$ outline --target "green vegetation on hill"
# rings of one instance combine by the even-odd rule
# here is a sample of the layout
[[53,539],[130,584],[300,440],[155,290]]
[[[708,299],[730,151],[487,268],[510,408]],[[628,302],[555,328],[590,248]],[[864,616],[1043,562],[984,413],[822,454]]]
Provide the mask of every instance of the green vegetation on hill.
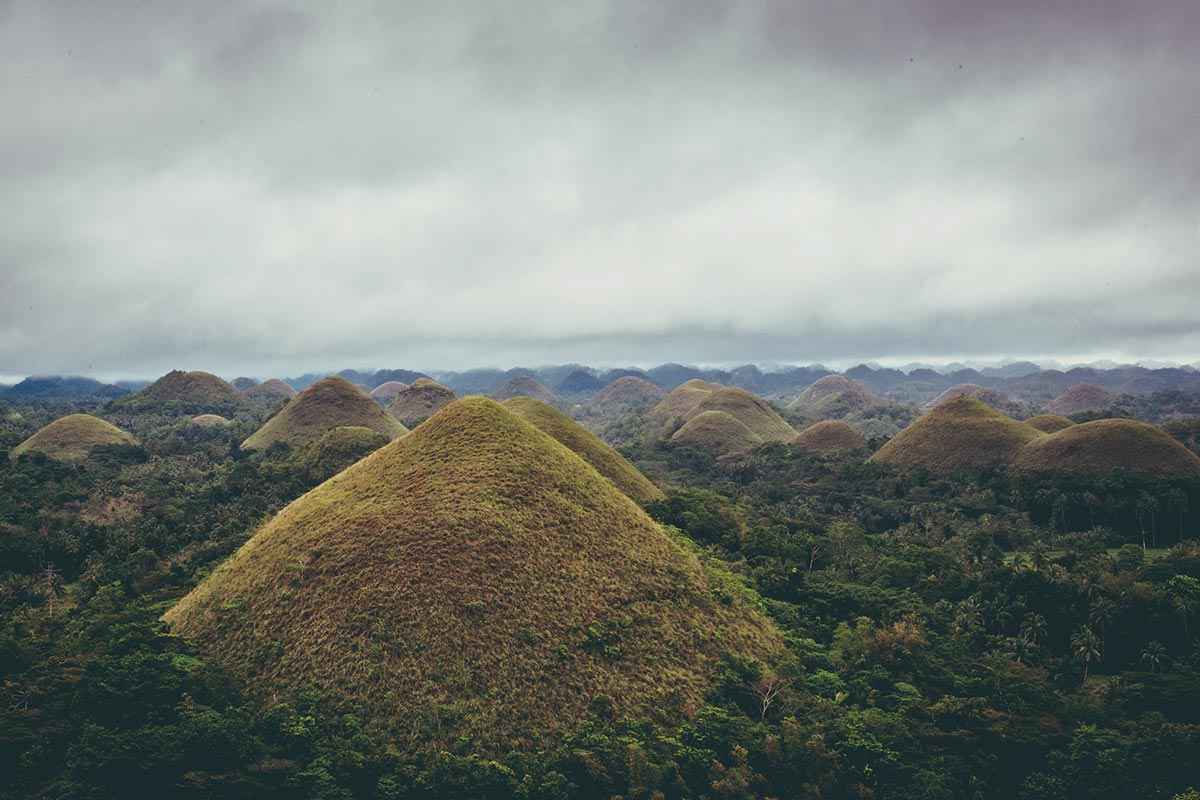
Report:
[[230,384],[213,374],[201,371],[186,371],[173,370],[136,394],[116,399],[108,407],[114,411],[137,414],[189,415],[209,413],[225,415],[231,415],[246,408],[246,398]]
[[359,426],[340,426],[327,431],[297,454],[297,461],[310,475],[319,476],[321,480],[327,479],[390,442],[391,437],[370,428]]
[[611,480],[622,491],[636,502],[642,504],[662,498],[662,492],[615,450],[581,425],[547,404],[529,397],[518,397],[505,400],[502,405],[538,428],[580,456],[602,475]]
[[248,450],[265,448],[276,443],[283,443],[295,447],[313,442],[332,429],[347,426],[368,428],[393,439],[405,434],[408,430],[394,418],[389,415],[373,400],[343,378],[331,375],[308,387],[270,419],[256,432],[243,442],[242,448]]
[[690,445],[714,454],[724,454],[745,451],[763,444],[764,440],[747,427],[743,422],[723,411],[705,411],[691,418],[670,437],[672,441]]
[[1071,420],[1056,414],[1041,414],[1024,420],[1025,423],[1045,433],[1053,433],[1076,424]]
[[868,441],[866,437],[843,422],[835,420],[826,420],[806,428],[795,436],[791,441],[792,446],[814,453],[829,453],[868,447]]
[[791,403],[788,408],[807,423],[829,420],[841,420],[868,437],[891,437],[917,417],[919,412],[912,406],[877,397],[865,386],[854,379],[838,375],[828,375],[815,382]]
[[126,432],[99,418],[86,414],[72,414],[52,422],[18,445],[11,451],[11,457],[16,458],[27,452],[39,452],[55,460],[73,462],[85,459],[98,447],[107,445],[136,444],[134,438]]
[[475,753],[544,747],[564,737],[600,706],[613,716],[671,725],[685,719],[713,687],[723,658],[765,661],[778,656],[781,644],[773,627],[740,591],[732,592],[584,460],[519,416],[482,397],[456,401],[407,437],[382,448],[291,504],[164,617],[174,630],[195,640],[201,652],[246,681],[251,694],[265,699],[316,686],[336,708],[360,708],[374,737],[383,737],[402,749],[444,748],[443,741],[470,742]]
[[1016,453],[1013,462],[1016,467],[1029,470],[1106,472],[1115,468],[1181,477],[1200,477],[1200,459],[1158,427],[1132,420],[1118,419],[1103,419],[1068,427],[1030,441]]
[[790,442],[798,432],[766,403],[748,391],[734,387],[722,387],[703,397],[699,403],[684,416],[684,420],[689,420],[701,414],[713,411],[724,412],[740,422],[764,442]]
[[936,473],[1009,463],[1014,455],[1027,441],[1046,435],[1037,429],[1002,414],[971,395],[961,395],[934,408],[919,418],[880,448],[870,459],[875,462],[900,466],[920,465]]
[[428,378],[418,378],[406,389],[398,393],[387,407],[387,412],[409,428],[415,427],[456,399],[454,393],[446,387]]

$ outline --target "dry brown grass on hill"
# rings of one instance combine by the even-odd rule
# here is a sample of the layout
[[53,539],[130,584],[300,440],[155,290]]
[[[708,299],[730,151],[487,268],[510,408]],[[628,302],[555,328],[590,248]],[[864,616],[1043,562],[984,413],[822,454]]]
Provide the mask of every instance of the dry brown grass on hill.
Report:
[[455,398],[454,393],[446,387],[428,378],[418,378],[406,389],[400,392],[387,406],[388,413],[410,428],[416,427],[438,411],[450,404]]
[[502,405],[537,427],[580,456],[627,495],[640,504],[663,498],[663,493],[612,447],[578,423],[546,404],[528,397],[519,397],[506,400]]
[[51,422],[14,448],[11,453],[13,460],[26,452],[40,452],[55,460],[70,462],[77,462],[85,459],[99,446],[119,444],[137,444],[133,436],[103,420],[87,414],[73,414]]
[[707,411],[694,416],[670,437],[672,441],[688,444],[716,454],[724,454],[747,451],[764,443],[763,439],[752,431],[743,423],[729,414],[722,411]]
[[390,402],[401,392],[409,388],[407,384],[399,381],[387,381],[377,387],[368,394],[379,402],[385,404]]
[[860,433],[841,421],[827,420],[815,424],[803,430],[792,439],[792,446],[810,452],[823,454],[868,447],[868,439]]
[[272,378],[244,391],[244,395],[249,399],[257,403],[271,405],[280,401],[295,398],[299,394],[291,385],[279,379]]
[[646,380],[635,376],[624,376],[611,382],[598,391],[590,401],[589,406],[595,413],[606,418],[610,418],[632,410],[648,407],[662,400],[664,394],[658,387]]
[[401,749],[440,747],[453,740],[483,754],[552,746],[604,701],[616,719],[632,718],[655,724],[677,724],[704,701],[723,656],[767,661],[782,651],[780,637],[751,596],[730,577],[710,571],[579,456],[493,400],[469,398],[456,402],[409,435],[373,453],[288,506],[164,617],[175,632],[191,637],[204,657],[215,659],[246,683],[250,695],[268,701],[302,687],[316,687],[333,705],[352,704],[367,714],[369,729]]
[[919,465],[938,472],[975,468],[992,464],[1007,464],[1027,441],[1046,435],[1036,429],[1004,415],[970,395],[963,395],[946,402],[923,415],[890,440],[872,456],[871,461],[896,465]]
[[1047,410],[1056,414],[1067,415],[1091,411],[1102,411],[1110,407],[1114,399],[1113,395],[1103,388],[1088,384],[1076,384],[1069,387],[1053,400],[1046,405]]
[[848,409],[879,400],[865,385],[858,381],[841,375],[828,375],[819,379],[803,391],[791,404],[791,408],[816,415],[820,414],[825,406],[835,403]]
[[798,432],[766,403],[756,396],[744,389],[733,387],[723,387],[707,395],[689,412],[683,418],[689,420],[710,410],[723,412],[738,420],[764,442],[790,442]]
[[219,415],[213,414],[204,414],[193,417],[190,421],[189,419],[190,424],[202,427],[214,428],[223,427],[230,425],[231,421]]
[[651,413],[655,425],[666,425],[683,417],[711,393],[723,387],[700,379],[691,379],[672,390],[654,408]]
[[231,414],[246,407],[247,401],[243,394],[221,378],[208,372],[198,371],[188,372],[173,370],[139,392],[113,401],[111,408],[118,411],[141,413],[187,414],[212,413]]
[[331,375],[308,387],[243,443],[242,449],[261,449],[280,441],[293,447],[309,444],[334,428],[348,426],[366,427],[393,439],[406,433],[407,429],[369,397],[343,378]]
[[970,395],[993,407],[997,407],[1007,402],[1006,398],[995,390],[976,384],[958,384],[945,390],[929,403],[930,408],[935,407],[951,399],[964,395]]
[[1069,427],[1029,442],[1016,453],[1013,465],[1027,470],[1072,472],[1079,471],[1105,472],[1117,468],[1169,476],[1200,477],[1200,459],[1159,428],[1142,422],[1124,419],[1103,419]]
[[559,400],[549,389],[536,380],[526,375],[518,375],[508,380],[497,389],[493,395],[494,399],[501,401],[517,397],[528,397],[550,405],[556,404]]

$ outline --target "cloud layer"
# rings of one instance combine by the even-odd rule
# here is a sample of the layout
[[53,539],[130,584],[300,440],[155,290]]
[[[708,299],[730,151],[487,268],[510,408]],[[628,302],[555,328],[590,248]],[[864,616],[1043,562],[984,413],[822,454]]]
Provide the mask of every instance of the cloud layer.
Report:
[[274,4],[56,4],[0,0],[0,107],[13,110],[0,125],[0,371],[156,374],[174,366],[260,374],[349,365],[453,367],[521,362],[796,361],[953,355],[1124,355],[1196,359],[1200,351],[1200,47],[1200,6],[1194,3],[721,2],[411,3],[314,4],[306,11]]

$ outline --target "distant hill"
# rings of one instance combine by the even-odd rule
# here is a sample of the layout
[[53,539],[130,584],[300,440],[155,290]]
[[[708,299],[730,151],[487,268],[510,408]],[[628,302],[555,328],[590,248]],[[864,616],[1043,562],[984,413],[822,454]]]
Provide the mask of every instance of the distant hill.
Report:
[[1088,384],[1076,384],[1069,387],[1052,401],[1046,405],[1047,410],[1055,414],[1067,415],[1092,411],[1101,411],[1110,407],[1114,399],[1112,394],[1100,387]]
[[602,475],[613,481],[620,490],[640,504],[644,504],[653,500],[662,499],[662,492],[615,450],[581,425],[545,403],[525,396],[507,399],[503,403],[504,407],[531,423],[580,456]]
[[282,380],[273,378],[243,391],[243,393],[248,400],[264,405],[274,405],[283,400],[288,400],[297,396],[298,392],[290,385]]
[[881,437],[892,437],[920,414],[914,407],[880,397],[854,378],[837,375],[827,375],[806,388],[789,406],[789,410],[808,421],[841,420],[866,436]]
[[705,411],[694,416],[690,419],[671,436],[672,441],[687,444],[715,454],[724,454],[747,451],[764,443],[763,439],[735,417],[723,411]]
[[10,454],[13,459],[30,452],[39,452],[57,461],[76,462],[86,459],[96,448],[107,445],[136,444],[136,440],[128,433],[97,417],[86,414],[72,414],[50,423],[16,446]]
[[606,385],[601,380],[591,373],[582,369],[575,369],[556,385],[554,390],[556,394],[566,397],[590,397]]
[[791,441],[792,446],[805,451],[822,454],[868,447],[868,439],[845,423],[835,420],[826,420],[809,427],[797,434]]
[[117,386],[105,384],[90,378],[80,377],[45,376],[26,378],[15,385],[0,390],[0,396],[13,400],[66,400],[79,401],[92,400],[99,401],[112,399],[128,394],[128,391]]
[[455,398],[454,392],[429,378],[419,378],[398,394],[387,406],[388,413],[410,428],[415,427],[437,412],[451,403]]
[[662,390],[643,378],[632,376],[623,376],[612,381],[599,390],[592,398],[589,405],[599,416],[613,417],[629,411],[649,407],[660,401],[664,396]]
[[562,444],[493,401],[475,397],[455,402],[408,436],[381,448],[285,508],[234,555],[164,616],[172,630],[194,641],[202,657],[222,664],[256,698],[286,697],[299,688],[315,688],[335,710],[353,702],[371,729],[393,739],[386,744],[404,750],[449,742],[484,757],[526,747],[553,748],[602,702],[613,718],[653,727],[679,724],[712,692],[725,656],[739,665],[773,660],[783,650],[779,635],[746,592],[727,584],[715,598],[716,577],[610,482]]
[[1025,423],[1045,433],[1053,433],[1076,424],[1071,420],[1056,414],[1041,414],[1024,420]]
[[654,422],[659,425],[665,425],[681,419],[707,396],[721,387],[700,379],[690,379],[671,390],[654,408],[651,413]]
[[248,407],[247,399],[230,384],[213,374],[206,372],[173,370],[136,394],[120,398],[112,402],[109,409],[137,414],[147,413],[167,415],[192,415],[209,413],[231,416]]
[[685,421],[705,412],[716,411],[723,412],[738,420],[764,442],[790,442],[797,434],[796,430],[762,400],[746,390],[734,387],[722,387],[704,396],[697,405],[684,416]]
[[257,431],[242,443],[242,448],[248,450],[265,448],[279,441],[294,447],[310,444],[335,427],[367,427],[392,439],[406,434],[407,429],[385,411],[373,400],[343,378],[330,376],[308,387],[270,419]]
[[936,472],[975,468],[991,464],[1007,464],[1024,444],[1031,440],[1045,435],[1035,428],[1005,416],[971,395],[961,395],[938,406],[923,415],[882,446],[872,457],[872,461],[900,466],[919,465]]
[[1065,428],[1057,432],[1030,441],[1015,454],[1014,465],[1021,469],[1045,471],[1106,471],[1117,468],[1169,476],[1200,477],[1200,458],[1159,428],[1142,422],[1124,419],[1102,419]]
[[213,414],[204,414],[193,417],[189,421],[190,424],[202,427],[213,428],[225,427],[230,425],[231,421],[219,415]]
[[541,383],[527,375],[518,375],[508,380],[496,390],[493,396],[498,401],[525,396],[552,405],[559,402],[557,396]]
[[375,400],[385,405],[389,403],[403,391],[409,388],[407,384],[397,381],[388,381],[378,386],[368,394]]
[[940,393],[929,405],[931,407],[939,405],[958,396],[967,395],[973,396],[985,403],[997,408],[1007,401],[1005,397],[995,390],[975,384],[957,384]]

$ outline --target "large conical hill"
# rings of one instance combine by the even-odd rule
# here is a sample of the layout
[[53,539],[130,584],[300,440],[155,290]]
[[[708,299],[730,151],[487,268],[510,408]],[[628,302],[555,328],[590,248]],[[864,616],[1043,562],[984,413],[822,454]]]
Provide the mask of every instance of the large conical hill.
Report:
[[136,444],[136,440],[128,433],[97,417],[86,414],[72,414],[51,422],[14,448],[11,453],[13,460],[26,452],[40,452],[55,460],[70,462],[77,462],[86,459],[97,447],[120,444]]
[[670,437],[672,441],[683,443],[720,455],[746,451],[763,444],[764,440],[738,419],[723,411],[706,411],[691,418]]
[[1010,462],[1017,451],[1028,441],[1046,435],[1036,429],[1002,414],[973,396],[961,395],[936,407],[917,419],[885,444],[872,456],[871,461],[902,466],[920,465],[937,472],[975,468],[991,464],[1005,464]]
[[1200,477],[1200,459],[1161,429],[1146,423],[1125,419],[1103,419],[1068,427],[1030,441],[1015,454],[1014,466],[1028,470],[1074,472],[1084,471],[1103,472],[1116,468],[1179,477]]
[[1090,384],[1075,384],[1066,389],[1046,406],[1047,410],[1056,414],[1066,415],[1094,411],[1102,411],[1109,408],[1112,404],[1114,397],[1111,393],[1101,387]]
[[369,729],[403,748],[459,741],[478,753],[551,746],[603,702],[616,718],[676,724],[705,699],[723,656],[766,661],[780,650],[778,633],[742,591],[717,590],[716,578],[626,496],[576,454],[496,402],[476,397],[457,401],[408,435],[366,457],[283,509],[228,561],[164,616],[174,631],[192,638],[205,658],[213,658],[245,682],[252,695],[266,701],[311,686],[333,703],[363,709]]
[[399,392],[387,407],[387,412],[409,428],[415,427],[452,402],[455,398],[454,392],[441,384],[428,378],[418,378],[405,389]]
[[817,416],[821,416],[841,410],[848,410],[879,400],[865,385],[855,379],[840,375],[827,375],[817,380],[803,391],[792,403],[790,407]]
[[622,376],[604,386],[592,398],[589,404],[590,409],[602,416],[611,418],[627,412],[656,404],[664,397],[662,390],[645,379],[635,376]]
[[208,372],[172,370],[138,393],[117,399],[110,406],[112,410],[139,413],[177,414],[191,416],[208,413],[228,416],[246,408],[247,402],[243,394],[221,378]]
[[738,420],[764,442],[789,442],[799,433],[767,404],[755,395],[743,389],[734,387],[722,387],[705,396],[683,419],[688,420],[706,412],[714,411],[723,412]]
[[242,449],[262,449],[280,441],[293,447],[310,444],[335,427],[353,426],[369,428],[393,439],[406,433],[407,429],[372,399],[342,377],[329,376],[309,386],[252,435],[243,442]]
[[706,397],[713,392],[723,387],[694,377],[671,390],[652,410],[652,418],[657,425],[665,425],[687,414]]
[[612,480],[619,489],[640,504],[663,498],[663,493],[612,447],[578,423],[549,405],[528,397],[518,397],[506,400],[502,403],[506,408],[531,423],[580,456],[602,475]]
[[868,439],[862,434],[843,422],[835,420],[826,420],[806,428],[795,436],[791,441],[792,446],[812,453],[823,454],[868,447]]

